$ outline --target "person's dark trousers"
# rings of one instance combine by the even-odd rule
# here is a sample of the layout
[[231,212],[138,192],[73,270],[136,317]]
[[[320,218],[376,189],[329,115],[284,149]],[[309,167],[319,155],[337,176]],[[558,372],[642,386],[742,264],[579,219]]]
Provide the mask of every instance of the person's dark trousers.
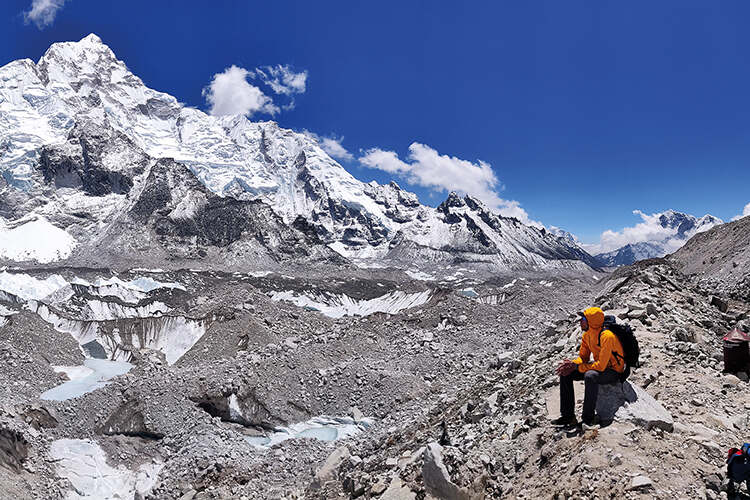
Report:
[[601,372],[594,370],[589,370],[584,373],[582,373],[577,370],[566,376],[560,376],[560,411],[562,417],[574,417],[575,398],[573,381],[578,380],[584,380],[585,386],[585,391],[582,418],[583,422],[591,422],[594,418],[599,386],[601,384],[611,384],[619,381],[619,373],[611,369],[607,369]]

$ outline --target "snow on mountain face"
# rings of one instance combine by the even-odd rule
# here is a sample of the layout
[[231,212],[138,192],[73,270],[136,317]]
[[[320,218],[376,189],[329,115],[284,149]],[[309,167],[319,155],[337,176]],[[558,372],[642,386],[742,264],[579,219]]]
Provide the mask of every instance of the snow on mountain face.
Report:
[[663,235],[655,240],[632,243],[610,252],[598,254],[595,257],[598,264],[603,267],[614,267],[631,264],[637,261],[650,258],[661,257],[673,252],[681,247],[692,237],[697,234],[708,230],[715,226],[723,224],[722,220],[708,214],[698,218],[691,215],[672,210],[668,210],[658,215],[658,226],[664,229]]
[[[19,60],[0,68],[0,193],[0,215],[12,221],[31,214],[44,217],[65,230],[70,239],[60,236],[62,250],[45,260],[67,258],[72,242],[78,242],[78,254],[121,241],[123,224],[133,233],[133,224],[123,222],[137,214],[140,199],[152,192],[154,158],[173,158],[170,169],[182,164],[209,190],[201,190],[183,174],[178,184],[162,183],[158,200],[149,198],[170,213],[166,219],[160,215],[149,224],[157,234],[174,236],[169,242],[162,241],[162,249],[172,252],[182,243],[190,244],[208,235],[204,229],[188,228],[211,220],[206,214],[237,210],[237,203],[208,201],[210,195],[243,202],[257,200],[269,204],[283,223],[318,239],[346,257],[367,260],[387,258],[398,261],[427,256],[430,261],[465,260],[488,263],[504,268],[559,268],[584,267],[595,262],[572,241],[529,228],[512,219],[497,217],[470,197],[465,200],[466,208],[460,208],[450,196],[441,210],[421,205],[414,194],[404,191],[396,184],[361,183],[329,156],[311,136],[284,129],[273,122],[251,122],[241,116],[214,117],[179,103],[173,96],[147,88],[93,33],[80,41],[53,44],[36,65],[30,60]],[[132,246],[133,250],[149,248],[149,236]],[[286,244],[296,238],[274,237],[276,242]],[[16,260],[17,254],[6,250],[4,257]],[[38,256],[22,254],[38,261]]]
[[597,254],[595,257],[602,267],[617,267],[631,264],[638,261],[650,258],[661,257],[668,253],[662,245],[658,243],[644,242],[629,244],[614,251],[605,253]]

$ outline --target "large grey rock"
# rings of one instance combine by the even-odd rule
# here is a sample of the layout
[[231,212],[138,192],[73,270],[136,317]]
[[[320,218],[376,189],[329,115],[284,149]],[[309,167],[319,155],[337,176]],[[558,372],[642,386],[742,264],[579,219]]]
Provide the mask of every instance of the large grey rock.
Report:
[[649,429],[656,427],[672,433],[674,422],[670,413],[643,389],[636,385],[629,382],[621,384],[602,385],[599,389],[596,411],[602,421],[622,420],[631,422]]
[[651,479],[647,476],[639,475],[640,476],[633,477],[627,490],[635,490],[650,487],[653,483]]
[[492,367],[497,368],[506,367],[512,370],[519,368],[521,364],[521,361],[517,359],[512,351],[508,351],[499,353],[494,361],[491,365]]
[[459,487],[451,481],[450,476],[442,460],[442,446],[436,442],[429,443],[424,452],[424,461],[422,474],[426,490],[429,494],[442,500],[469,500],[470,496],[467,490]]
[[320,489],[325,484],[338,478],[338,470],[342,463],[350,456],[350,452],[346,446],[342,446],[332,452],[321,467],[316,473],[311,485],[311,489]]
[[393,478],[389,486],[380,498],[382,500],[414,500],[416,496],[407,485],[403,483],[399,476],[395,475]]
[[715,296],[711,296],[710,299],[710,304],[718,308],[721,312],[726,313],[728,310],[729,305],[727,301],[722,299],[719,297]]

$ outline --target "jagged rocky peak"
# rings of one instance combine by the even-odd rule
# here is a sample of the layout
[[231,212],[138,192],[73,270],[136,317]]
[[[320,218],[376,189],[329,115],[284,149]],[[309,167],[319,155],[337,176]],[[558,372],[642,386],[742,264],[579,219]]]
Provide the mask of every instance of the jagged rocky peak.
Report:
[[466,206],[465,200],[461,198],[457,192],[452,191],[444,201],[438,206],[438,210],[443,213],[448,213],[449,208],[458,208]]
[[110,48],[96,35],[92,33],[77,42],[60,42],[52,44],[38,62],[37,67],[41,79],[46,86],[52,81],[56,84],[67,83],[77,91],[86,83],[98,86],[109,83],[130,83],[143,84],[140,80],[128,71],[124,63],[118,60]]

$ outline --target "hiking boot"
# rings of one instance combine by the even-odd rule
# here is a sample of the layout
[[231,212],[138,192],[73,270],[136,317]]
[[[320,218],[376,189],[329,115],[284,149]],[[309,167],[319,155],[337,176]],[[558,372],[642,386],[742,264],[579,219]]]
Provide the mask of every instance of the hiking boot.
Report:
[[573,416],[568,417],[563,416],[551,421],[551,425],[555,427],[573,427],[577,425],[577,419]]
[[598,416],[596,416],[592,419],[588,420],[583,420],[582,423],[582,430],[584,431],[598,429],[600,428],[600,420]]

